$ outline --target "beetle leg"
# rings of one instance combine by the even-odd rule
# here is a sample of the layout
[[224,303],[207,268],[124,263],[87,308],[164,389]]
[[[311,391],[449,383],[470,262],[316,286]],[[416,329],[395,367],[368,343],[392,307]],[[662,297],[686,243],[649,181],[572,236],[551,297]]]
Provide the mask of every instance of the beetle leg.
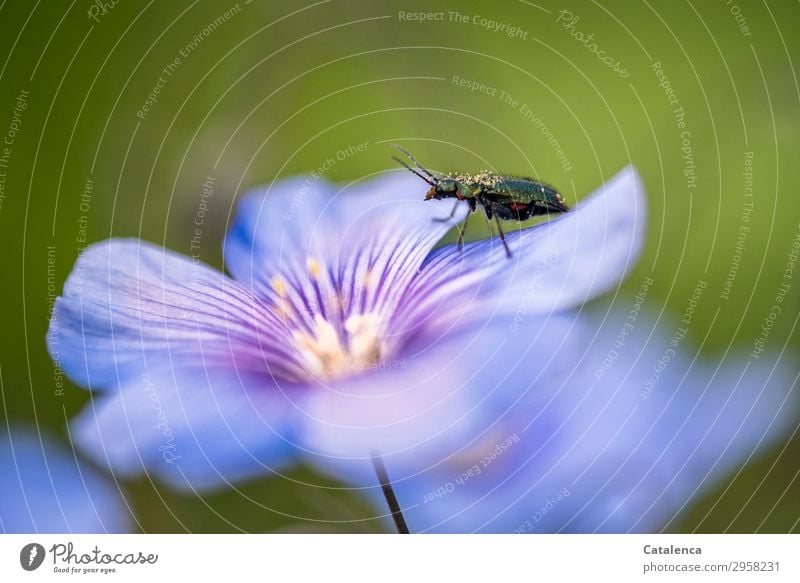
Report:
[[512,258],[512,255],[505,238],[505,235],[502,229],[498,215],[495,218],[499,234],[505,248],[506,253],[508,258]]
[[460,201],[456,201],[453,207],[449,216],[450,217],[444,218],[434,218],[433,221],[436,222],[448,222],[452,220],[457,210]]
[[[468,215],[464,222],[460,231],[459,240],[459,249],[463,248],[463,238],[466,228],[469,215]],[[478,202],[476,198],[471,198],[467,200],[469,207],[469,212],[470,214],[475,212],[477,208]]]
[[493,217],[493,213],[491,205],[486,203],[485,201],[482,201],[482,207],[484,211],[484,213],[488,221],[490,221]]
[[466,229],[469,217],[464,219],[464,220],[459,230],[459,233],[457,245],[459,252],[461,252],[463,248],[464,242],[464,236]]

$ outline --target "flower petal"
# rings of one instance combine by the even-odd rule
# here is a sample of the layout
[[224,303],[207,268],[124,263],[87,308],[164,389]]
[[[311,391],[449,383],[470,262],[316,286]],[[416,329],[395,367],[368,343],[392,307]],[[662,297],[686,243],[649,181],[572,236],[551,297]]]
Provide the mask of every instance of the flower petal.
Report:
[[432,247],[467,211],[459,208],[452,221],[434,221],[448,216],[452,206],[442,201],[424,201],[425,183],[407,172],[397,171],[373,180],[348,186],[338,191],[323,179],[310,177],[284,180],[248,195],[239,204],[237,217],[226,240],[225,259],[227,267],[236,279],[266,294],[272,294],[276,275],[292,282],[296,280],[313,304],[317,291],[307,288],[308,273],[298,273],[297,266],[322,275],[318,279],[352,301],[366,279],[371,277],[376,287],[391,277],[392,287],[398,288],[414,274]]
[[500,320],[444,339],[404,360],[385,363],[386,368],[378,373],[350,378],[327,387],[317,387],[305,404],[306,430],[302,438],[308,456],[328,471],[359,485],[374,485],[374,476],[369,460],[373,452],[379,452],[393,472],[393,480],[402,480],[434,465],[458,459],[467,451],[481,448],[500,434],[505,438],[507,431],[497,420],[528,392],[536,392],[540,386],[558,385],[573,365],[559,356],[574,351],[568,344],[585,333],[580,320],[553,317],[532,320],[513,332],[508,321]]
[[294,361],[285,348],[285,326],[272,310],[224,274],[187,258],[142,241],[113,239],[90,246],[84,251],[64,286],[63,296],[57,300],[47,337],[49,353],[76,383],[88,388],[103,389],[117,385],[146,369],[148,359],[166,356],[177,361],[187,360],[200,366],[234,361],[240,368],[280,372]]
[[73,422],[73,434],[82,451],[98,463],[109,467],[112,472],[125,477],[150,472],[173,485],[182,488],[210,488],[280,468],[290,462],[294,456],[292,410],[286,395],[262,376],[240,374],[227,368],[204,370],[196,367],[173,369],[167,365],[156,368],[125,384],[117,394],[96,398]]
[[420,300],[404,308],[415,313],[435,313],[445,306],[458,310],[460,306],[469,305],[474,313],[476,302],[483,302],[485,311],[526,316],[577,306],[619,284],[627,270],[634,264],[641,251],[645,220],[644,190],[638,175],[632,167],[627,167],[570,212],[539,226],[507,233],[506,239],[513,256],[508,258],[499,237],[470,243],[461,250],[453,244],[434,251],[426,260],[421,273],[412,286],[411,296]]
[[120,494],[111,484],[52,439],[18,425],[0,428],[0,475],[2,479],[2,495],[0,499],[0,531],[7,533],[126,533],[131,527],[129,512]]
[[[542,385],[539,391],[529,391],[503,421],[520,437],[520,442],[487,463],[466,460],[457,468],[435,467],[417,477],[395,484],[400,501],[408,510],[407,521],[418,531],[455,532],[651,532],[661,530],[685,508],[734,469],[785,434],[797,421],[797,390],[785,367],[771,363],[748,363],[746,358],[732,358],[719,370],[694,361],[688,339],[678,350],[672,343],[675,326],[666,322],[651,336],[654,320],[642,314],[620,348],[618,327],[628,321],[623,313],[591,343],[572,377],[564,385]],[[608,367],[610,349],[616,355]]]

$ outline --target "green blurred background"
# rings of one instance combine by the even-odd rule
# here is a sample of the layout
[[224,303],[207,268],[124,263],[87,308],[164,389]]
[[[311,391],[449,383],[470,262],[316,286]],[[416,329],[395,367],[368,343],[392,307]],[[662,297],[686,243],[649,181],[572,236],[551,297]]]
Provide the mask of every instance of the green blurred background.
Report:
[[[4,419],[38,422],[65,436],[65,419],[80,409],[88,395],[68,383],[60,395],[44,343],[49,306],[76,259],[83,229],[89,242],[113,236],[138,236],[187,253],[204,181],[213,178],[215,191],[203,228],[200,256],[221,267],[221,243],[237,195],[283,175],[310,172],[335,159],[325,176],[336,181],[351,180],[392,167],[387,141],[400,141],[431,167],[439,170],[489,168],[538,177],[554,183],[572,204],[628,163],[643,174],[651,210],[645,255],[622,288],[625,304],[646,276],[655,279],[646,305],[680,317],[699,279],[709,283],[689,336],[710,359],[736,348],[749,351],[774,300],[800,220],[800,163],[800,91],[794,65],[800,55],[800,7],[796,1],[746,2],[501,2],[329,1],[302,3],[210,1],[119,2],[2,0],[0,8],[0,140],[14,133],[0,169],[0,235],[3,251],[1,379]],[[179,495],[144,479],[126,486],[143,531],[373,531],[387,528],[357,495],[302,467],[287,475],[247,483],[236,491],[200,496]],[[799,440],[754,461],[734,482],[723,484],[671,526],[676,531],[788,531],[800,515]],[[797,288],[768,339],[769,348],[797,357]],[[406,21],[405,13],[443,12],[442,21]],[[480,17],[520,28],[515,36],[484,26]],[[625,69],[624,75],[599,60],[590,43]],[[653,63],[659,63],[678,102],[671,102]],[[486,235],[478,219],[470,225],[469,238]],[[160,84],[156,102],[144,113],[148,93]],[[337,153],[360,143],[363,151],[337,159]],[[472,91],[458,80],[486,86],[485,91]],[[683,108],[685,127],[679,129],[676,108]],[[750,227],[737,253],[741,225]]]

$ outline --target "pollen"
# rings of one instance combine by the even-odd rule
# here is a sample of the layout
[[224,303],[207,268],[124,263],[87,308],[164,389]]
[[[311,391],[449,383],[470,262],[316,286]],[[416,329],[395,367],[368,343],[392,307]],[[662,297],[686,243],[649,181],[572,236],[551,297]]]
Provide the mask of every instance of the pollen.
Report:
[[330,379],[363,372],[379,362],[384,357],[386,350],[381,338],[381,332],[383,328],[383,320],[378,314],[368,313],[349,316],[344,322],[341,330],[319,314],[315,316],[312,331],[295,331],[293,335],[294,347],[308,374],[314,378]]
[[349,335],[349,347],[353,362],[363,369],[380,361],[385,351],[380,338],[380,334],[382,326],[382,319],[375,314],[360,314],[349,317],[345,323],[345,328]]
[[314,279],[318,279],[321,272],[321,268],[317,260],[313,258],[309,258],[308,263],[308,268],[310,276]]
[[368,269],[363,277],[362,283],[364,288],[369,289],[371,288],[374,282],[374,273],[372,269]]
[[282,297],[286,295],[286,285],[284,279],[280,277],[274,277],[271,281],[271,286],[275,293]]
[[452,173],[447,175],[448,177],[473,186],[478,186],[484,190],[495,190],[503,181],[502,177],[493,172],[487,170],[483,170],[475,174],[463,173]]

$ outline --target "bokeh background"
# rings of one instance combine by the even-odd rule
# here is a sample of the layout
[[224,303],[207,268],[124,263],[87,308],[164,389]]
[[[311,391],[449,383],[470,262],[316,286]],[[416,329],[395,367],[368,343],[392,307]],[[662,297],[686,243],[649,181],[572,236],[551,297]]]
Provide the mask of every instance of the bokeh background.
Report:
[[[288,3],[265,0],[88,1],[1,0],[0,15],[0,242],[2,246],[0,365],[2,420],[38,424],[67,440],[65,421],[86,402],[87,394],[56,375],[44,345],[49,309],[83,244],[113,236],[136,236],[189,254],[196,215],[204,218],[198,252],[204,261],[221,267],[221,244],[236,198],[248,189],[283,176],[317,170],[333,181],[347,181],[390,168],[388,143],[401,142],[432,168],[440,170],[487,168],[536,176],[557,186],[572,204],[626,164],[633,163],[644,177],[651,212],[645,254],[617,296],[626,307],[646,277],[654,279],[645,305],[679,319],[699,280],[708,284],[688,334],[704,357],[721,359],[731,349],[751,350],[784,279],[792,243],[800,232],[800,84],[794,67],[800,56],[800,5],[794,1],[639,2],[461,1],[442,2],[329,0]],[[181,495],[146,478],[122,484],[143,532],[379,531],[389,528],[356,493],[304,467],[282,477],[266,477],[217,494]],[[670,526],[673,531],[785,532],[796,527],[800,511],[800,439],[755,459],[734,479],[717,487]],[[797,363],[798,281],[793,281],[787,302],[768,337],[768,348]],[[482,220],[471,221],[467,238],[486,236]],[[405,14],[438,12],[440,20],[412,21]],[[212,180],[215,193],[203,208],[203,183]],[[593,51],[592,43],[614,63],[607,65]],[[601,297],[594,309],[604,310],[613,299]],[[494,31],[488,20],[508,26]]]

